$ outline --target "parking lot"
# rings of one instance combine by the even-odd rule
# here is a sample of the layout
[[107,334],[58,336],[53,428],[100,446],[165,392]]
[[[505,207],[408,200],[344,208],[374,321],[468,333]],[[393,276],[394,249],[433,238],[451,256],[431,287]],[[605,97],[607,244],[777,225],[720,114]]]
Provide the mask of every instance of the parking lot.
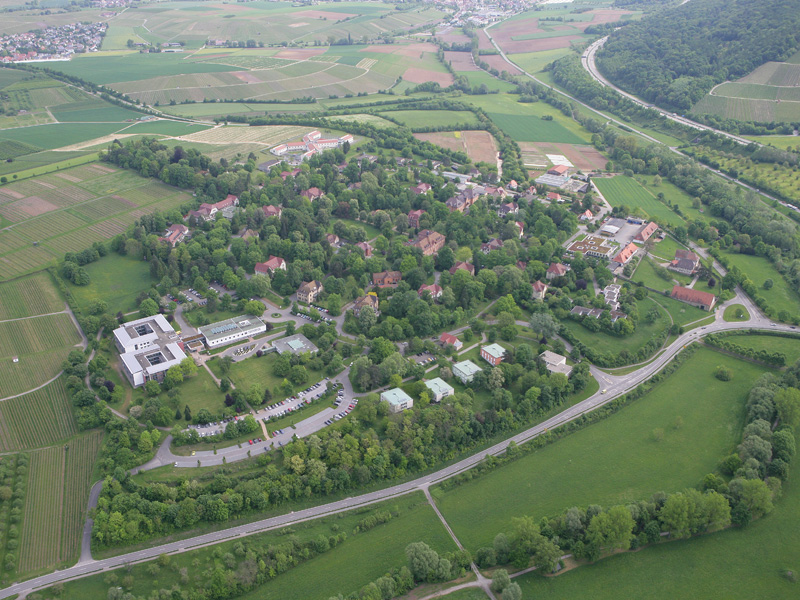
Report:
[[418,364],[424,365],[432,362],[436,359],[431,353],[427,352],[423,352],[414,355],[409,358]]

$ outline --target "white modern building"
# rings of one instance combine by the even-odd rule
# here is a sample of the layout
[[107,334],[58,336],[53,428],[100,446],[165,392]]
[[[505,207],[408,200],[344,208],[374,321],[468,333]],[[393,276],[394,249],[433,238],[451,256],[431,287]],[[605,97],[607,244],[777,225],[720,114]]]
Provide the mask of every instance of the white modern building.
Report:
[[382,401],[388,402],[391,413],[397,413],[413,407],[413,398],[412,398],[400,388],[395,388],[381,393],[380,397]]
[[173,366],[178,365],[186,356],[180,343],[179,336],[163,315],[159,314],[126,323],[114,331],[115,344],[120,354],[124,373],[133,387],[140,387],[150,380],[163,381],[166,371]]
[[572,367],[566,364],[566,357],[560,355],[548,350],[539,355],[549,373],[561,373],[568,377],[571,375]]
[[232,343],[240,339],[244,339],[266,331],[266,324],[258,317],[251,315],[244,315],[198,328],[199,332],[204,336],[206,345],[210,348],[216,347]]
[[431,400],[438,403],[447,397],[453,395],[455,389],[439,377],[424,382],[426,387],[431,391]]
[[476,373],[477,373],[483,370],[470,360],[464,360],[454,365],[452,370],[454,375],[464,384],[466,384],[472,381]]
[[338,138],[323,139],[321,133],[315,130],[310,132],[303,136],[303,142],[293,142],[280,144],[272,148],[270,152],[277,156],[282,156],[288,154],[294,154],[303,157],[304,160],[309,158],[318,152],[329,149],[337,148],[346,143],[352,143],[353,139],[353,135],[347,134]]

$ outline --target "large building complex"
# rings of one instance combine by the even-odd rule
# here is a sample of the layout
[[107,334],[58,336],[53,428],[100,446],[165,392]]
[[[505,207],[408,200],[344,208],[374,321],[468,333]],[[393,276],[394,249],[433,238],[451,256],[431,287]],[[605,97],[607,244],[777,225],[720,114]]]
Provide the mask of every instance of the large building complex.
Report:
[[244,339],[266,331],[266,325],[260,318],[252,315],[244,315],[198,328],[199,332],[204,336],[206,345],[210,348],[216,347],[228,344],[240,339]]
[[163,315],[158,314],[126,323],[114,331],[115,344],[120,354],[124,373],[133,387],[139,387],[152,380],[160,382],[168,369],[180,363],[185,357],[178,335]]
[[315,130],[304,135],[301,142],[284,143],[274,147],[269,151],[277,156],[283,156],[288,154],[297,156],[302,160],[307,160],[316,154],[325,150],[337,148],[346,143],[352,143],[354,137],[349,134],[336,138],[324,139],[319,131]]

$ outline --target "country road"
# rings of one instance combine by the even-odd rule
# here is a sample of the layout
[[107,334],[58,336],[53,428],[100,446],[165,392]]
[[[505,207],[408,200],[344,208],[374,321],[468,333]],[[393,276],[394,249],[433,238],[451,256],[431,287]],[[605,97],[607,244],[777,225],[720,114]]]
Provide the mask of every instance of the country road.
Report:
[[[689,331],[680,336],[653,361],[634,372],[623,376],[602,375],[601,390],[590,397],[566,409],[557,415],[518,434],[435,472],[391,487],[302,510],[226,529],[101,560],[88,560],[84,553],[78,565],[10,586],[0,591],[0,599],[19,594],[23,594],[61,582],[79,578],[104,570],[153,559],[162,554],[178,553],[237,537],[250,535],[320,517],[372,504],[424,489],[474,467],[487,457],[502,454],[511,442],[522,444],[554,428],[574,420],[610,402],[631,390],[663,368],[683,348],[710,333],[750,328],[794,332],[795,327],[773,323],[747,302],[748,309],[752,310],[749,321],[741,322],[724,322],[719,308],[715,323]],[[743,302],[740,290],[731,303]],[[91,525],[87,523],[83,536],[89,535]]]

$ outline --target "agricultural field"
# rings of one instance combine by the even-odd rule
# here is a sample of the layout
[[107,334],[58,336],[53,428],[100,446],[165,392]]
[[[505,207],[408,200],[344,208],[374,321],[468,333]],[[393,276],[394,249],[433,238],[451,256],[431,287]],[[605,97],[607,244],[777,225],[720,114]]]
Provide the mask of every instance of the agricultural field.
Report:
[[79,553],[83,526],[94,464],[98,454],[103,435],[103,431],[93,431],[74,439],[66,446],[57,446],[30,452],[30,468],[24,513],[21,529],[18,573],[26,573],[48,569],[76,558]]
[[[347,532],[347,539],[334,548],[294,567],[242,597],[248,599],[270,600],[278,598],[302,598],[306,600],[325,600],[339,594],[347,595],[381,576],[391,568],[398,568],[406,564],[405,547],[412,542],[423,541],[440,553],[454,551],[456,547],[422,494],[416,493],[398,499],[349,512],[293,525],[290,531],[303,543],[317,539],[321,534],[327,537],[343,532]],[[222,568],[221,554],[231,553],[236,542],[230,541],[213,546],[171,556],[172,567],[160,569],[154,576],[149,569],[151,562],[131,566],[132,584],[129,591],[138,596],[146,596],[154,589],[168,589],[177,584],[184,589],[203,583],[202,573],[209,569]],[[64,584],[64,592],[58,597],[68,600],[105,597],[110,584],[106,583],[107,572]],[[255,548],[283,545],[288,542],[289,530],[276,530],[239,539],[246,545]],[[355,532],[359,522],[377,513],[391,511],[397,515],[389,521],[366,531]],[[179,574],[182,568],[187,569],[192,584],[181,584]],[[127,571],[120,569],[113,572],[121,579]]]
[[[496,91],[504,93],[509,93],[515,90],[516,86],[510,82],[498,79],[483,71],[467,71],[465,72],[457,72],[457,74],[466,77],[473,88],[485,85],[489,91]],[[499,70],[511,70],[510,66],[506,65],[507,68]]]
[[77,425],[72,410],[72,403],[63,382],[60,378],[40,389],[0,403],[0,451],[6,452],[11,450],[35,448],[53,444],[66,439],[77,433]]
[[51,265],[67,251],[81,251],[97,241],[104,241],[123,231],[138,218],[157,209],[166,212],[190,200],[190,195],[156,180],[141,177],[136,174],[98,163],[86,165],[0,186],[0,214],[9,224],[0,234],[0,280],[16,277]]
[[385,112],[379,114],[398,120],[402,124],[413,129],[417,128],[438,127],[461,128],[479,124],[477,118],[474,113],[467,111],[431,110],[399,110],[395,111]]
[[519,142],[552,142],[572,144],[583,144],[584,140],[572,133],[555,120],[550,121],[528,115],[512,114],[488,113],[491,120],[513,139]]
[[496,164],[498,151],[497,143],[493,136],[487,131],[456,131],[452,132],[420,133],[413,134],[418,139],[429,142],[451,150],[465,152],[474,163],[485,162],[492,165]]
[[84,267],[90,275],[90,283],[85,286],[77,286],[67,282],[68,288],[82,310],[87,310],[92,301],[96,299],[102,300],[108,304],[108,312],[113,315],[120,311],[124,314],[137,310],[136,298],[140,293],[149,289],[151,284],[149,266],[147,262],[128,256],[120,256],[115,253],[111,253],[97,261],[89,264]]
[[522,586],[524,597],[548,600],[565,600],[579,597],[591,588],[593,600],[609,600],[633,597],[644,600],[655,600],[664,598],[713,597],[735,600],[748,600],[762,596],[765,590],[769,590],[769,597],[776,600],[793,600],[797,594],[797,584],[784,577],[782,573],[800,562],[800,538],[785,533],[793,530],[800,517],[800,466],[793,464],[787,482],[783,485],[782,494],[771,513],[743,528],[732,528],[712,534],[661,544],[636,552],[620,553],[591,565],[582,566],[555,577],[544,578],[533,573],[514,579]]
[[725,82],[715,87],[690,110],[696,114],[711,114],[731,119],[761,122],[797,122],[800,118],[800,64],[766,62],[744,77],[734,82]]
[[4,397],[21,393],[46,382],[56,376],[61,370],[61,364],[72,349],[80,346],[83,337],[68,313],[62,313],[0,322],[0,337],[3,341],[0,351],[0,388]]
[[609,178],[593,178],[593,183],[612,206],[626,206],[631,209],[639,209],[649,217],[657,222],[667,225],[680,225],[685,222],[667,206],[661,202],[650,192],[641,186],[638,182],[631,178],[619,175]]
[[[541,517],[558,514],[572,506],[586,507],[591,504],[608,505],[643,499],[658,491],[670,492],[697,485],[705,474],[713,472],[721,459],[732,451],[741,438],[745,401],[749,387],[766,369],[701,347],[687,362],[650,392],[610,417],[448,491],[437,489],[433,492],[441,511],[460,540],[471,551],[490,544],[497,533],[509,530],[512,516],[531,515],[537,522]],[[712,375],[717,365],[729,366],[736,374],[734,382],[721,382]],[[664,429],[664,438],[656,442],[653,429]],[[505,500],[499,503],[492,500],[502,488]],[[684,421],[679,429],[675,425],[678,416]]]
[[65,307],[65,303],[49,273],[41,272],[36,274],[6,282],[0,284],[0,321],[62,311]]

